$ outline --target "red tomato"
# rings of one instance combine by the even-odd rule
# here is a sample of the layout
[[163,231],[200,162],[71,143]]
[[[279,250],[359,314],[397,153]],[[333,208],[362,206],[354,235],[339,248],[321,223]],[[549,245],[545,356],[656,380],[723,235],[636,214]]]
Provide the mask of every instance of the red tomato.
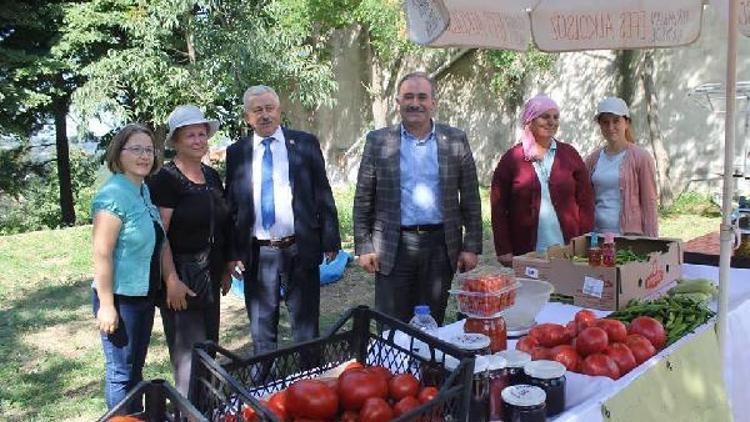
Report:
[[364,368],[364,365],[356,361],[355,361],[346,365],[343,372],[345,372],[352,369],[360,369]]
[[522,351],[527,353],[531,353],[531,351],[536,347],[540,345],[537,339],[531,336],[525,336],[518,341],[515,346],[516,350]]
[[[135,416],[129,415],[117,415],[119,416],[114,416],[109,418],[106,422],[143,422],[144,420]],[[226,415],[225,418],[229,416],[237,418],[233,415]]]
[[586,309],[577,312],[574,320],[576,323],[578,331],[579,332],[588,327],[591,323],[597,319],[596,315],[593,311]]
[[577,336],[578,332],[577,326],[575,322],[576,321],[569,321],[565,326],[565,343],[569,343]]
[[553,347],[565,343],[566,335],[565,327],[558,324],[547,323],[534,326],[529,333],[530,336],[536,338],[541,346],[548,347]]
[[271,411],[277,415],[282,421],[290,421],[291,419],[288,412],[287,405],[287,390],[283,390],[272,395],[268,400],[267,404]]
[[633,369],[637,365],[636,360],[632,352],[628,347],[628,346],[622,343],[611,343],[603,353],[605,354],[614,360],[618,367],[621,375],[624,375]]
[[359,416],[360,422],[388,422],[394,417],[393,412],[391,408],[383,398],[377,397],[371,397],[365,401],[360,411]]
[[[237,416],[232,414],[228,414],[223,417],[223,418],[222,422],[237,422]],[[107,422],[129,422],[133,420],[131,419],[117,419],[111,418],[107,420],[109,421]],[[136,419],[137,421],[141,421],[141,419]]]
[[629,328],[629,334],[639,334],[647,338],[656,349],[659,350],[663,348],[666,342],[666,334],[663,325],[656,319],[646,316],[640,316],[631,321]]
[[420,406],[420,401],[416,398],[412,396],[408,396],[403,398],[396,403],[393,408],[394,416],[397,417],[414,409]]
[[418,398],[421,403],[425,403],[434,399],[438,395],[439,391],[436,387],[429,386],[423,388],[418,395]]
[[304,418],[296,418],[295,417],[294,422],[325,422],[325,421],[320,419]]
[[334,377],[319,377],[321,378],[316,378],[316,380],[322,382],[335,391],[339,390],[338,389],[338,378]]
[[371,366],[371,367],[364,368],[369,372],[373,373],[379,376],[380,376],[387,381],[389,381],[393,376],[393,375],[390,370],[384,367],[380,366]]
[[636,361],[637,365],[639,365],[647,360],[656,354],[656,350],[649,340],[643,336],[638,334],[632,334],[627,336],[626,340],[626,344],[631,351]]
[[340,422],[358,422],[359,420],[359,413],[354,411],[348,410],[344,412],[343,413],[340,418]]
[[413,375],[406,373],[402,374],[399,374],[392,377],[388,384],[390,396],[391,397],[398,401],[405,397],[410,396],[415,397],[419,392],[420,387],[419,382]]
[[336,392],[321,381],[313,380],[299,380],[294,383],[286,390],[287,394],[286,399],[286,407],[290,415],[296,418],[306,417],[306,418],[327,420],[332,418],[336,415],[338,408],[338,396]]
[[553,348],[550,352],[549,356],[551,359],[563,364],[567,370],[572,371],[576,371],[578,367],[580,359],[575,347],[568,345],[560,345]]
[[247,405],[245,405],[242,410],[242,412],[243,418],[245,422],[254,422],[258,421],[258,418],[255,409]]
[[582,370],[584,374],[594,376],[605,376],[617,380],[620,376],[620,371],[615,361],[608,356],[600,353],[596,353],[588,356],[583,360]]
[[624,323],[620,321],[615,320],[611,319],[601,319],[594,321],[593,326],[598,327],[603,329],[607,332],[608,338],[610,343],[620,343],[624,342],[627,336],[627,329]]
[[359,410],[363,405],[366,399],[376,397],[384,399],[388,397],[388,393],[389,389],[388,384],[383,378],[364,369],[353,369],[343,373],[339,378],[339,383],[338,390],[340,403],[345,410]]
[[533,348],[530,354],[531,354],[532,360],[546,360],[550,359],[550,355],[551,349],[545,348],[547,347],[538,346]]
[[580,332],[576,339],[576,349],[579,354],[584,357],[593,354],[602,352],[607,346],[609,342],[607,333],[603,329],[596,327],[589,327]]

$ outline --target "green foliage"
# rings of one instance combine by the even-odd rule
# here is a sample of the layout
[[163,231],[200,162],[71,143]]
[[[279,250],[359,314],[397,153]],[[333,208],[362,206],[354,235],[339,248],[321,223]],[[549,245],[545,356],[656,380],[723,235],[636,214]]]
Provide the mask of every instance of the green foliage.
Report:
[[[60,191],[57,175],[52,166],[48,166],[42,174],[35,174],[28,177],[25,184],[23,193],[17,201],[6,201],[0,208],[3,208],[0,217],[0,235],[26,232],[48,228],[55,228],[61,226],[62,221],[58,204]],[[76,220],[79,224],[87,224],[91,222],[90,206],[95,192],[95,181],[97,171],[100,165],[97,159],[74,149],[71,153],[71,178],[75,204]]]
[[705,217],[721,217],[721,208],[712,201],[710,195],[694,192],[684,192],[677,197],[671,207],[659,210],[662,216],[683,215],[693,215]]
[[484,55],[494,71],[491,82],[491,87],[495,93],[503,99],[508,109],[514,109],[523,104],[526,84],[533,78],[541,76],[550,71],[556,59],[556,55],[539,51],[534,48],[522,53],[504,50],[484,50]]

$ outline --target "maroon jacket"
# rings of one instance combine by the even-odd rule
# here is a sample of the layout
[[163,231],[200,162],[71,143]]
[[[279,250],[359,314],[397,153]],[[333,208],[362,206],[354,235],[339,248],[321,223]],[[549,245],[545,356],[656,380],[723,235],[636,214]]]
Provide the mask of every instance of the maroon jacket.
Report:
[[[517,144],[503,155],[494,172],[491,188],[491,202],[492,224],[496,255],[500,256],[509,253],[520,255],[534,250],[536,245],[538,220],[541,198],[541,187],[532,163],[524,160],[521,144]],[[575,148],[557,140],[557,148],[550,175],[550,196],[558,218],[566,244],[573,237],[581,235],[592,230],[594,218],[594,200],[589,174],[583,161]]]

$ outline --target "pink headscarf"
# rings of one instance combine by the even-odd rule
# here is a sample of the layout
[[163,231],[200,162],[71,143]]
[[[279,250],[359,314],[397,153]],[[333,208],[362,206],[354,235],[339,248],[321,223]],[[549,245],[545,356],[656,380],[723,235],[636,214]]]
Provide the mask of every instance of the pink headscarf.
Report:
[[530,129],[530,122],[551,109],[560,110],[556,102],[544,94],[539,94],[526,102],[521,117],[522,126],[524,131],[521,140],[525,161],[533,161],[539,159],[536,142],[534,137]]

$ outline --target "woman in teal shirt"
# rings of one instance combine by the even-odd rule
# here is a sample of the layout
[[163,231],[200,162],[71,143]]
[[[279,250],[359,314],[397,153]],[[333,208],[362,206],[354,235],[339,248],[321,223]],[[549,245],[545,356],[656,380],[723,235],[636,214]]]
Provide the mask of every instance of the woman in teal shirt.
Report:
[[[106,157],[107,165],[113,174],[97,192],[92,204],[93,226],[94,279],[93,308],[102,340],[106,368],[105,385],[105,401],[110,409],[122,400],[130,389],[142,380],[142,372],[150,339],[154,316],[154,300],[160,289],[160,258],[164,234],[158,210],[152,203],[144,178],[158,170],[159,166],[153,140],[153,133],[142,125],[130,124],[117,133],[108,147]],[[140,404],[136,402],[128,412],[135,413],[140,411]]]

